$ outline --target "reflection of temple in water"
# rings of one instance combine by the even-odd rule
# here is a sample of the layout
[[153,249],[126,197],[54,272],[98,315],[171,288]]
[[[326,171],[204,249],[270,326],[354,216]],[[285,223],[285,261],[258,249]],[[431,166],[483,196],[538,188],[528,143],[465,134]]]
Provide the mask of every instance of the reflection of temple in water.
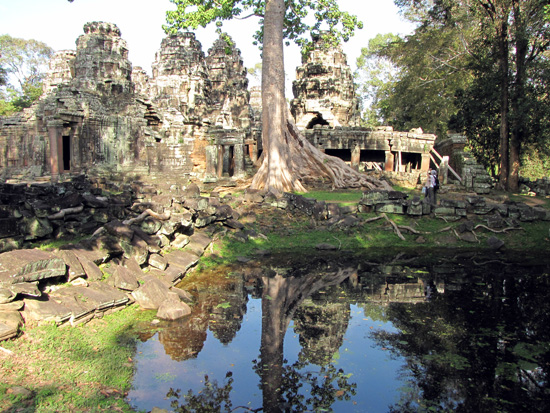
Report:
[[299,357],[303,357],[312,364],[320,365],[324,365],[331,361],[333,356],[338,350],[343,343],[344,335],[348,327],[350,316],[350,305],[346,302],[342,303],[326,302],[321,303],[311,299],[307,299],[303,303],[295,312],[294,321],[295,325],[294,330],[299,336],[299,342],[302,348]]
[[445,285],[443,281],[434,281],[430,279],[419,277],[416,269],[397,265],[382,265],[369,268],[360,272],[357,278],[346,283],[346,290],[359,301],[367,301],[380,304],[401,303],[418,303],[423,302],[430,298],[436,292],[443,293],[445,290]]
[[243,283],[239,282],[229,286],[233,289],[232,293],[224,296],[225,301],[212,309],[210,314],[209,329],[218,340],[223,344],[228,344],[233,340],[240,329],[244,314],[246,313],[246,304],[248,300],[247,292],[245,291]]

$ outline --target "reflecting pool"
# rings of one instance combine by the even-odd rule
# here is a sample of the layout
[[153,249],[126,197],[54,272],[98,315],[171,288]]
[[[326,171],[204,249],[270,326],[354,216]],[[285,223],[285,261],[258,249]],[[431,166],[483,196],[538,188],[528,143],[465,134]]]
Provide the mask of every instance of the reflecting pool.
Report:
[[143,332],[135,357],[136,371],[128,402],[137,409],[149,411],[154,407],[177,411],[315,411],[353,412],[426,411],[549,411],[550,395],[548,379],[550,356],[549,302],[550,264],[539,260],[518,263],[499,255],[488,257],[472,254],[440,256],[436,260],[402,254],[372,258],[326,254],[322,257],[273,257],[260,262],[252,261],[192,277],[181,285],[197,298],[192,314],[181,321],[160,323]]

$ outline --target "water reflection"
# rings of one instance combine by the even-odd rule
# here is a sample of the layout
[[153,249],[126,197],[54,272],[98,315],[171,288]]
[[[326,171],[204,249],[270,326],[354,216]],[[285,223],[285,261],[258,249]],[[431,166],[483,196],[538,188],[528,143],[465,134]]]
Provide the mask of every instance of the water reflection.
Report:
[[[181,322],[164,324],[143,336],[143,341],[157,340],[175,365],[164,359],[166,374],[175,379],[153,391],[145,388],[151,377],[139,355],[134,389],[129,395],[130,402],[138,408],[165,407],[166,386],[175,389],[168,394],[176,411],[231,411],[240,406],[245,410],[273,412],[302,411],[548,411],[550,347],[548,324],[549,264],[522,266],[470,255],[439,258],[435,263],[401,255],[384,259],[353,259],[349,257],[313,257],[300,261],[279,257],[268,262],[249,264],[244,268],[225,268],[222,274],[207,274],[188,286],[198,299],[191,316]],[[209,349],[207,344],[210,336],[222,346]],[[382,397],[385,391],[392,397]]]

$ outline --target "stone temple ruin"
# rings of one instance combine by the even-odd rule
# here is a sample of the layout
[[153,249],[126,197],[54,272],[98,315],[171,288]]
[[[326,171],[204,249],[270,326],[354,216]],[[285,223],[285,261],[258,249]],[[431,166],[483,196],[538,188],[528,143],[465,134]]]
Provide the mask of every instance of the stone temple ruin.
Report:
[[133,68],[128,58],[128,49],[115,24],[95,22],[85,25],[83,34],[77,39],[77,51],[59,51],[51,61],[43,98],[31,108],[10,118],[2,118],[0,132],[0,170],[5,177],[52,175],[114,171],[126,173],[147,174],[167,173],[202,179],[231,172],[231,176],[244,176],[244,145],[250,129],[250,113],[246,74],[239,51],[233,48],[228,55],[220,41],[216,42],[206,57],[193,33],[181,33],[164,38],[152,66],[153,75],[150,79],[140,67]]
[[[261,126],[257,99],[250,99],[257,91],[249,91],[246,73],[239,50],[218,39],[205,55],[193,33],[179,33],[163,39],[152,66],[151,78],[140,66],[132,68],[126,43],[115,24],[93,21],[84,25],[84,34],[77,39],[75,51],[59,51],[50,62],[50,70],[44,84],[44,95],[34,106],[14,116],[0,119],[0,175],[4,180],[12,178],[24,179],[48,176],[55,180],[60,176],[86,173],[101,175],[117,173],[145,176],[169,176],[201,182],[213,182],[225,177],[239,179],[250,175],[261,151]],[[355,95],[352,75],[344,54],[339,47],[324,51],[320,37],[314,37],[315,46],[297,70],[297,78],[293,86],[295,97],[291,103],[291,111],[298,126],[320,150],[343,159],[359,170],[375,170],[401,174],[412,173],[415,179],[428,168],[435,137],[419,129],[408,132],[394,132],[390,127],[373,131],[359,127],[358,99]]]
[[391,175],[393,171],[401,175],[409,173],[413,175],[413,181],[417,180],[419,171],[427,171],[430,163],[430,153],[433,148],[436,136],[431,134],[424,134],[420,128],[407,132],[396,132],[390,127],[381,127],[374,131],[360,127],[359,102],[356,96],[352,73],[347,63],[345,55],[339,46],[326,49],[321,35],[313,37],[314,48],[303,60],[302,66],[297,69],[297,80],[292,84],[295,97],[291,102],[291,112],[295,119],[297,126],[304,131],[307,139],[326,153],[341,158],[358,170],[382,170]]

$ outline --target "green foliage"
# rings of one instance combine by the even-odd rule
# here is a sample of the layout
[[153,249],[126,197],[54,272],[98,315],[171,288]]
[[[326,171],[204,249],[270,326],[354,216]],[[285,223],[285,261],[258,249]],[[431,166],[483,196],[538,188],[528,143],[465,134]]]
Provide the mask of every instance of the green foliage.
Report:
[[390,46],[392,43],[400,41],[399,37],[391,33],[389,34],[379,34],[374,38],[369,40],[368,46],[361,49],[361,54],[357,60],[357,71],[355,74],[355,81],[358,86],[357,92],[360,97],[363,111],[362,116],[365,126],[372,127],[383,125],[387,122],[384,116],[384,107],[385,101],[391,94],[398,70],[389,58],[381,55],[383,49]]
[[[356,28],[363,28],[362,24],[355,15],[340,10],[337,0],[293,0],[284,3],[287,5],[284,23],[284,38],[294,42],[308,50],[311,44],[309,37],[310,32],[319,32],[323,23],[328,26],[327,40],[334,42],[341,40],[346,41],[352,36]],[[166,16],[167,25],[162,26],[166,33],[174,33],[180,30],[196,29],[200,27],[205,27],[211,23],[216,23],[219,32],[224,21],[236,18],[247,18],[255,16],[260,18],[260,27],[254,36],[256,46],[263,43],[263,20],[265,12],[265,0],[169,0],[176,5],[176,10],[167,11]]]
[[0,65],[9,75],[14,77],[19,88],[23,88],[25,84],[28,84],[36,86],[40,84],[43,78],[45,71],[45,67],[53,54],[53,50],[44,43],[33,39],[27,40],[19,38],[14,38],[6,34],[0,36]]
[[[421,92],[415,105],[406,104],[411,100],[395,101],[388,106],[404,111],[395,113],[396,122],[408,121],[407,117],[422,120],[422,115],[416,111],[420,108],[429,114],[426,121],[437,120],[436,130],[444,132],[445,121],[452,120],[451,127],[465,133],[472,141],[472,150],[478,159],[494,171],[498,164],[503,164],[509,176],[501,176],[501,184],[516,188],[518,168],[514,163],[521,152],[521,146],[543,140],[547,145],[548,105],[547,83],[540,74],[547,72],[548,58],[544,53],[549,50],[548,0],[543,0],[458,2],[450,0],[442,0],[435,2],[419,0],[399,0],[397,3],[409,18],[420,23],[415,33],[404,41],[404,46],[396,49],[404,59],[397,66],[407,68],[405,75],[397,81],[392,98],[412,92]],[[434,106],[424,107],[426,101]],[[423,52],[414,54],[414,50]]]
[[533,180],[540,179],[546,177],[550,177],[550,155],[548,146],[538,149],[535,147],[531,146],[524,149],[522,155],[520,175],[525,178]]
[[32,105],[42,95],[42,83],[45,73],[46,65],[53,53],[52,49],[42,42],[17,38],[2,34],[0,38],[0,86],[4,86],[5,90],[0,91],[0,116],[8,116]]
[[[420,26],[413,34],[402,39],[392,35],[378,36],[368,49],[364,49],[358,64],[363,80],[360,90],[372,101],[366,118],[367,124],[373,125],[373,116],[377,122],[392,126],[399,130],[408,130],[419,127],[428,132],[443,136],[447,131],[449,118],[456,113],[455,91],[466,86],[471,80],[471,76],[463,69],[466,63],[464,47],[461,43],[461,34],[457,28],[434,26]],[[380,71],[381,66],[386,72]]]
[[334,202],[343,205],[351,203],[357,203],[362,197],[362,192],[357,190],[358,191],[311,191],[307,193],[299,194],[309,198],[313,198],[319,201]]

